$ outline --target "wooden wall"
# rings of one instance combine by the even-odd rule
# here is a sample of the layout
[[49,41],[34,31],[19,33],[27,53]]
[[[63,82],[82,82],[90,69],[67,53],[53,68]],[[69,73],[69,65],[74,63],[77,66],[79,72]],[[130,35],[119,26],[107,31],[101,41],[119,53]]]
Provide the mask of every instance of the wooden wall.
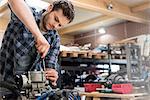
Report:
[[81,45],[85,44],[86,43],[92,43],[93,48],[94,47],[98,45],[99,44],[106,44],[111,43],[122,40],[123,39],[129,38],[132,37],[143,34],[150,34],[150,25],[146,25],[132,22],[125,22],[115,25],[106,28],[106,34],[103,35],[95,32],[95,30],[85,33],[81,34],[75,36],[75,43],[77,43]]
[[137,23],[128,22],[127,26],[128,36],[128,37],[132,37],[137,35],[146,34],[150,34],[150,24],[148,25],[141,24]]
[[68,44],[74,43],[74,36],[68,35],[60,35],[61,39],[61,44],[65,45]]

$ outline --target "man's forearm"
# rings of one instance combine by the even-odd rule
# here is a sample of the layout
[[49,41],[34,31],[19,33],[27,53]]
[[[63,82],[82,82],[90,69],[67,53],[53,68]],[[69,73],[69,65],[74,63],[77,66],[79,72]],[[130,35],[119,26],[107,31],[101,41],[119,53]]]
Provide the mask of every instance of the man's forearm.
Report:
[[8,2],[12,10],[16,15],[22,22],[31,32],[34,36],[36,38],[38,36],[42,35],[37,25],[32,13],[30,9],[27,5],[24,0],[8,0]]

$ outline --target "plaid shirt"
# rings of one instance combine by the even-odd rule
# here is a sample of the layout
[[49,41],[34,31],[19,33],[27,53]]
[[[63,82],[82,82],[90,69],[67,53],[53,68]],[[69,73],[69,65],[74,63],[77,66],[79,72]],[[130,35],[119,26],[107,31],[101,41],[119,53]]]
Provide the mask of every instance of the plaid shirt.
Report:
[[[41,66],[42,62],[40,59],[40,57],[36,51],[35,45],[34,38],[32,34],[25,26],[17,17],[12,11],[11,14],[11,19],[8,25],[2,42],[2,46],[0,50],[0,69],[1,75],[2,75],[4,80],[10,81],[12,80],[12,76],[14,75],[16,70],[21,66],[21,70],[23,71],[27,71],[31,69],[32,66],[37,67]],[[55,68],[55,64],[56,65],[59,52],[60,44],[60,38],[56,30],[49,30],[44,36],[47,40],[49,43],[51,47],[49,50],[47,55],[44,60],[45,60],[45,63],[46,67]],[[41,12],[36,12],[34,8],[32,8],[31,11],[32,11],[34,16],[37,23],[37,25],[39,25],[41,17],[42,17],[42,12],[43,14],[45,10],[39,11]],[[25,68],[22,68],[23,67]]]

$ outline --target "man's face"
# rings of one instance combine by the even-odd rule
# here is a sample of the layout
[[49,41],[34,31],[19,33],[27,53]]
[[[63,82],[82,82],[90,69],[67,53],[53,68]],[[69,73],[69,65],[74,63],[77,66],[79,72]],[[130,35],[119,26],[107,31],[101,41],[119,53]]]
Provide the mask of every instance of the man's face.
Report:
[[49,11],[45,16],[43,20],[44,28],[47,30],[51,30],[60,28],[68,24],[70,20],[65,16],[64,17],[62,9],[60,9],[56,11]]

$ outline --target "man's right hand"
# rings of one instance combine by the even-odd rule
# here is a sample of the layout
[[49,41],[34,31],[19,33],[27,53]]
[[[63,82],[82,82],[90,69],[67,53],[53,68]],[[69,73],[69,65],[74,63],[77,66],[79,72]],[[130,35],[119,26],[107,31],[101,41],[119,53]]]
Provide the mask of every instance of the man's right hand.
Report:
[[39,35],[41,36],[37,36],[35,40],[37,41],[35,41],[36,43],[36,47],[38,51],[39,54],[40,52],[41,58],[44,58],[47,54],[50,48],[50,45],[43,35]]

